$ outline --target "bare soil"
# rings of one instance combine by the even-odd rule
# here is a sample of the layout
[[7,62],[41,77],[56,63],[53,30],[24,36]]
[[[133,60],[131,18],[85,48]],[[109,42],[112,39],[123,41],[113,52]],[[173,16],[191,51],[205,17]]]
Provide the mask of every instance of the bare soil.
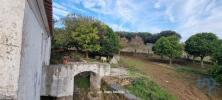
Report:
[[205,90],[198,88],[197,83],[197,79],[201,77],[200,75],[179,72],[175,70],[175,67],[169,66],[169,65],[165,63],[155,62],[150,60],[145,57],[126,56],[121,57],[125,60],[139,62],[143,63],[141,65],[134,67],[137,69],[150,77],[154,81],[162,87],[166,89],[171,94],[177,96],[178,99],[181,100],[222,100],[222,89],[219,89],[210,96],[208,94]]

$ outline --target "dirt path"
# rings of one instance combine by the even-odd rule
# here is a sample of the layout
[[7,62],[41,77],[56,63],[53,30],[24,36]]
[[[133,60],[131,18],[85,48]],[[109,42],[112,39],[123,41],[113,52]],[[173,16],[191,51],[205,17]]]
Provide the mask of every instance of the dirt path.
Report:
[[[166,64],[152,62],[144,58],[132,57],[123,57],[124,60],[128,62],[137,62],[138,67],[137,65],[135,68],[146,74],[152,78],[156,83],[163,87],[178,98],[180,100],[215,100],[217,99],[213,99],[208,96],[202,91],[198,88],[197,89],[195,78],[197,78],[192,75],[188,75],[182,74],[174,70],[173,71],[173,67],[171,67]],[[216,100],[220,100],[222,99],[218,99]]]

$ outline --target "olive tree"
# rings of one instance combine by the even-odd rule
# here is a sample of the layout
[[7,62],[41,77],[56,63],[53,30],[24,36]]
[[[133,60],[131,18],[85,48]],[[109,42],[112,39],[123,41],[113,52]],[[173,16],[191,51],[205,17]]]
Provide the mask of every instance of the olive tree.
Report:
[[217,36],[215,34],[211,33],[204,32],[206,33],[198,33],[190,37],[185,43],[185,51],[189,54],[194,56],[195,57],[200,57],[201,59],[201,65],[203,68],[203,59],[207,56],[211,56],[213,52],[214,48],[213,46],[214,42],[213,41],[217,40]]
[[153,49],[155,54],[162,56],[165,56],[169,58],[169,63],[172,64],[172,60],[176,57],[178,57],[182,55],[183,47],[183,46],[179,41],[179,39],[175,36],[170,36],[168,37],[162,37],[158,40],[157,41],[154,45]]
[[119,37],[117,33],[113,32],[113,30],[109,27],[106,25],[104,27],[106,31],[106,32],[102,38],[100,42],[101,48],[100,52],[99,50],[100,54],[110,57],[108,56],[113,56],[113,55],[118,53],[120,49]]

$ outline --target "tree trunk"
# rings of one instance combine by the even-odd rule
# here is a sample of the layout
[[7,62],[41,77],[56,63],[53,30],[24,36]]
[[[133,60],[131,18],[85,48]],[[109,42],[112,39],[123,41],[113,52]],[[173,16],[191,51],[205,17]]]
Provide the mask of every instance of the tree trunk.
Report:
[[134,57],[136,55],[137,51],[135,48],[134,53]]
[[107,56],[107,61],[111,60],[110,59],[110,56]]
[[150,50],[148,48],[148,57],[150,54]]
[[88,59],[88,51],[85,52],[86,59]]
[[195,63],[195,57],[193,55],[193,63]]
[[201,57],[201,67],[204,68],[204,62],[203,61],[204,57]]
[[169,58],[169,64],[172,65],[172,58]]

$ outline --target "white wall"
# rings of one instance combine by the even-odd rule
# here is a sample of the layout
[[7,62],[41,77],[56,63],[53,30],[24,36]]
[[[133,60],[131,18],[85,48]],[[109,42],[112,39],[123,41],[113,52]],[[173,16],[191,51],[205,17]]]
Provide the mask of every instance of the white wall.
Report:
[[42,24],[41,20],[37,20],[39,19],[36,17],[40,17],[42,16],[36,16],[36,15],[31,7],[32,6],[27,3],[26,4],[25,13],[24,18],[22,43],[21,60],[20,74],[19,78],[19,82],[18,99],[21,100],[40,100],[40,96],[42,68],[44,66],[49,65],[50,51],[51,43],[51,39],[49,35]]
[[17,98],[18,82],[19,74],[21,46],[23,21],[24,17],[25,1],[27,0],[1,0],[0,7],[0,99],[13,99]]

